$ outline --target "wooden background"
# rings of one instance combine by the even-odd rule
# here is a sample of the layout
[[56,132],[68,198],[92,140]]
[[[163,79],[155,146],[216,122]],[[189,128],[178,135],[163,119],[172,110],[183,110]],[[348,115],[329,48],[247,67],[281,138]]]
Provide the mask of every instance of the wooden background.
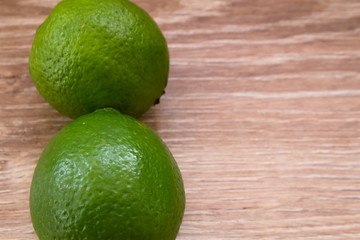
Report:
[[[157,132],[169,146],[180,166],[186,187],[187,203],[185,215],[178,239],[210,240],[215,239],[360,239],[360,0],[135,0],[137,4],[147,10],[156,20],[167,38],[171,56],[171,67],[169,84],[160,104],[154,107],[141,118]],[[0,239],[36,239],[30,220],[28,202],[32,174],[40,154],[52,136],[70,121],[51,108],[38,94],[28,74],[28,56],[36,28],[41,24],[58,0],[0,0]]]

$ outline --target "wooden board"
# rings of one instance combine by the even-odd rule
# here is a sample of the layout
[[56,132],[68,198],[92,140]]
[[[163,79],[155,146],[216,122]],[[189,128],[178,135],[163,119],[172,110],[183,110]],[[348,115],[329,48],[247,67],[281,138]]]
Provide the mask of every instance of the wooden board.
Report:
[[[171,56],[171,68],[168,88],[160,104],[154,107],[141,118],[157,132],[169,146],[180,166],[185,183],[187,200],[186,211],[178,239],[333,239],[360,239],[360,0],[211,0],[135,0],[137,4],[145,9],[155,18],[167,38]],[[1,0],[0,5],[0,239],[37,239],[31,224],[28,202],[32,174],[40,154],[51,137],[70,121],[51,108],[40,96],[34,87],[28,72],[28,55],[36,29],[51,11],[57,0]]]

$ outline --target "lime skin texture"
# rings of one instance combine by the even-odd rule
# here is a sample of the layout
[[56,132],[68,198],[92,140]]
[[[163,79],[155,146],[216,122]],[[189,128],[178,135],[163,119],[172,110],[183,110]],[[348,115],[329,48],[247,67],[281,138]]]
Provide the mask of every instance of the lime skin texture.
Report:
[[182,221],[185,207],[185,198],[184,187],[180,171],[172,155],[162,140],[148,127],[143,123],[129,116],[121,114],[116,110],[108,108],[84,115],[71,122],[55,135],[46,147],[39,160],[34,173],[30,194],[30,212],[34,228],[40,240],[59,239],[100,240],[124,239],[139,240],[168,240],[175,239]]
[[36,87],[39,92],[49,104],[61,113],[73,119],[100,108],[111,107],[136,118],[140,116],[152,106],[158,102],[163,93],[168,81],[169,65],[169,54],[166,40],[154,20],[142,9],[133,3],[126,0],[63,0],[56,5],[50,14],[37,30],[29,57],[29,72]]

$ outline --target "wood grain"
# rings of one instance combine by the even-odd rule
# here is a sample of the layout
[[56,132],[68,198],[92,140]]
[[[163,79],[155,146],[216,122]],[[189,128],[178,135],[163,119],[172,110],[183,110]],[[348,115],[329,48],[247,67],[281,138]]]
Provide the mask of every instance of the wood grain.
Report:
[[[177,160],[185,182],[187,201],[185,216],[178,238],[182,240],[195,239],[360,239],[360,0],[211,0],[135,0],[137,4],[145,9],[155,18],[167,38],[171,56],[171,69],[167,92],[160,103],[142,117],[166,142]],[[1,0],[0,11],[0,239],[37,239],[30,221],[28,201],[31,178],[40,153],[52,136],[70,121],[55,111],[40,97],[32,83],[28,71],[28,55],[36,29],[51,11],[57,0]]]

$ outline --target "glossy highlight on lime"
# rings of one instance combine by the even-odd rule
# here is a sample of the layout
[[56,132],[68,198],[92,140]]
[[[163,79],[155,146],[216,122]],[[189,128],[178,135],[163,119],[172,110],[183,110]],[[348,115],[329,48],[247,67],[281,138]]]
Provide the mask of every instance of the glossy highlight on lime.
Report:
[[143,10],[128,0],[63,0],[57,4],[50,14],[37,30],[29,57],[29,71],[35,85],[41,95],[56,109],[61,113],[71,118],[76,118],[82,115],[104,107],[111,107],[131,116],[138,117],[159,101],[167,84],[169,69],[169,55],[166,41],[156,22]]
[[40,240],[59,239],[99,240],[97,239],[168,240],[175,239],[183,217],[185,205],[185,196],[183,183],[180,171],[172,155],[162,140],[148,127],[143,123],[129,116],[124,115],[113,109],[103,109],[80,117],[66,126],[54,136],[43,152],[34,173],[30,194],[30,211],[34,228]]

